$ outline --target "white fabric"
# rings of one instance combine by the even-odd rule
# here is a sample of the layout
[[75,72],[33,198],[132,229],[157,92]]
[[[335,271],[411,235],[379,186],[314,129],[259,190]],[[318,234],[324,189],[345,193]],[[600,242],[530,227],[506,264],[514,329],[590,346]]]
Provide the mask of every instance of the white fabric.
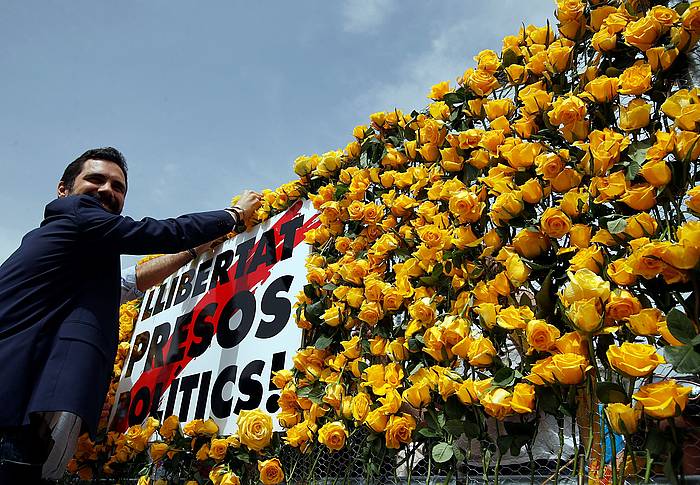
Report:
[[82,419],[77,415],[67,412],[60,412],[48,412],[42,413],[46,422],[51,429],[51,434],[54,441],[54,444],[42,469],[42,478],[50,480],[59,480],[64,474],[68,463],[75,453],[76,447],[82,424]]
[[121,301],[122,303],[139,298],[143,297],[144,293],[138,290],[136,283],[136,266],[131,266],[121,270]]

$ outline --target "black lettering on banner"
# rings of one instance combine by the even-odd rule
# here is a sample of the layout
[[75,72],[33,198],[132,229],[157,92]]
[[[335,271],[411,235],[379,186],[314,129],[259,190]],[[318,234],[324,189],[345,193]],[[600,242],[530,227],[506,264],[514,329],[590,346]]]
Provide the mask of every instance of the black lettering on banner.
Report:
[[179,379],[173,379],[169,389],[169,394],[164,415],[166,418],[172,415],[174,411],[175,403],[179,387]]
[[147,417],[150,409],[150,391],[148,386],[143,386],[138,390],[134,396],[130,407],[129,418],[129,425],[140,423]]
[[[286,352],[283,351],[273,354],[271,365],[270,381],[269,386],[269,391],[276,391],[278,387],[273,384],[272,380],[274,376],[274,373],[285,368]],[[276,413],[279,409],[279,403],[278,405],[279,393],[274,393],[266,400],[266,409],[268,413]]]
[[242,371],[239,386],[240,393],[249,396],[249,400],[238,399],[234,410],[234,414],[239,414],[241,410],[250,410],[258,408],[262,400],[263,386],[261,382],[252,378],[254,375],[261,376],[265,363],[263,360],[254,360],[248,364]]
[[145,353],[150,339],[150,332],[144,331],[136,336],[134,342],[126,369],[125,377],[127,378],[131,376],[135,362],[139,361]]
[[148,297],[145,299],[146,301],[143,313],[142,314],[141,321],[145,321],[147,319],[152,315],[153,307],[152,307],[154,295],[156,294],[156,287],[148,291]]
[[153,328],[153,335],[144,367],[144,372],[150,370],[152,367],[157,368],[163,366],[164,362],[163,350],[170,334],[170,322],[165,322]]
[[198,267],[197,274],[193,288],[192,297],[197,296],[205,292],[207,288],[207,282],[209,278],[209,271],[211,266],[213,262],[213,259],[207,259],[201,263]]
[[257,245],[249,267],[246,274],[252,273],[261,265],[269,266],[273,264],[277,261],[276,254],[275,238],[274,233],[274,228],[263,233]]
[[255,238],[251,238],[237,245],[236,249],[236,253],[238,257],[236,268],[235,279],[237,279],[243,276],[247,261],[249,253],[253,246],[255,242]]
[[158,382],[154,390],[154,393],[151,399],[151,404],[149,414],[151,416],[156,417],[162,421],[162,413],[159,412],[158,409],[163,390],[163,382]]
[[171,308],[173,300],[177,287],[179,276],[175,276],[170,284],[167,301],[166,302],[165,309]]
[[211,403],[211,408],[212,414],[218,418],[225,418],[230,416],[231,412],[233,397],[224,400],[223,393],[225,385],[229,383],[236,384],[237,369],[237,365],[230,365],[223,369],[216,379],[212,388]]
[[[252,293],[246,289],[235,294],[226,304],[222,310],[219,318],[219,322],[217,330],[217,341],[222,348],[232,348],[239,344],[247,335],[253,323],[256,311],[256,302]],[[230,328],[230,320],[239,309],[241,312],[241,317],[238,325],[235,330]]]
[[201,340],[191,342],[187,353],[187,357],[195,358],[203,354],[209,347],[213,338],[214,332],[214,326],[211,320],[215,313],[218,306],[216,302],[212,302],[200,310],[195,320],[192,331],[195,337],[197,337]]
[[152,316],[156,315],[164,310],[165,304],[165,298],[167,290],[167,286],[164,284],[158,285],[158,292],[154,309],[153,308]]
[[289,221],[281,225],[280,230],[280,234],[284,236],[282,253],[280,261],[287,259],[292,256],[297,231],[303,224],[304,218],[302,214]]
[[267,315],[275,316],[271,322],[261,320],[255,335],[257,338],[264,339],[271,338],[279,334],[288,323],[291,312],[291,303],[289,298],[276,296],[280,292],[288,292],[291,286],[294,277],[290,275],[285,275],[278,278],[271,283],[265,291],[261,303],[261,311]]
[[178,283],[178,287],[175,298],[173,304],[177,305],[183,302],[188,298],[190,294],[192,289],[192,285],[191,281],[193,277],[194,273],[194,269],[190,269],[182,274]]
[[211,283],[210,281],[209,290],[213,289],[218,285],[224,284],[230,282],[228,271],[232,263],[234,254],[232,250],[225,250],[216,257],[212,272]]
[[199,387],[198,397],[195,412],[194,419],[203,419],[205,415],[206,407],[211,379],[212,371],[208,371],[203,373]]
[[188,336],[189,330],[188,326],[191,322],[193,315],[193,310],[187,313],[178,317],[175,324],[169,346],[166,362],[170,364],[181,361],[184,356],[186,348],[185,344]]
[[181,389],[182,397],[178,416],[180,421],[186,421],[188,416],[189,408],[193,390],[197,388],[200,376],[198,373],[181,378]]

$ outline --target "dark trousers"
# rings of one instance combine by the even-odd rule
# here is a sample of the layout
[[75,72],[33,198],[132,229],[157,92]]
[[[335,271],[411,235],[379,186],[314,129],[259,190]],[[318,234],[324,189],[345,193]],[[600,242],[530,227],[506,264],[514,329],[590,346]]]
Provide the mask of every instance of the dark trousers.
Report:
[[30,425],[7,428],[0,428],[0,485],[29,485],[49,483],[41,480],[41,473],[43,464],[53,443],[50,437],[50,433],[42,421],[33,421]]

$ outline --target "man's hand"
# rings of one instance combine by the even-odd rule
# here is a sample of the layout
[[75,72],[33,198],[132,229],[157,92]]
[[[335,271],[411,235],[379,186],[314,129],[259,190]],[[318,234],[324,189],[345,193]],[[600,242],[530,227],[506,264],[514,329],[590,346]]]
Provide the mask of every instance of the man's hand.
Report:
[[245,190],[241,195],[237,203],[233,208],[238,210],[242,219],[241,223],[247,224],[250,219],[258,208],[260,207],[262,199],[262,194],[249,190]]

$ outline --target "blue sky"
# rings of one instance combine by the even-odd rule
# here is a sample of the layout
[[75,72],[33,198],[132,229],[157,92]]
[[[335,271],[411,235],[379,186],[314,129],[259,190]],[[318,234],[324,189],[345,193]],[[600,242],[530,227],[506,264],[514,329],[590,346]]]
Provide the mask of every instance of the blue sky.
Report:
[[274,188],[294,178],[292,162],[298,156],[345,147],[356,124],[365,124],[371,112],[396,108],[408,111],[425,107],[430,85],[443,80],[452,81],[474,63],[472,57],[487,47],[500,52],[502,37],[517,32],[522,23],[541,25],[553,18],[554,0],[505,0],[490,2],[467,0],[378,0],[273,2],[141,0],[110,2],[103,0],[4,0],[0,5],[0,164],[2,171],[0,234],[0,262],[17,247],[23,234],[40,223],[45,205],[55,196],[56,184],[66,164],[90,147],[112,145],[123,151],[130,165],[130,185],[124,213],[138,219],[147,216],[161,218],[226,206],[232,196],[246,188]]

